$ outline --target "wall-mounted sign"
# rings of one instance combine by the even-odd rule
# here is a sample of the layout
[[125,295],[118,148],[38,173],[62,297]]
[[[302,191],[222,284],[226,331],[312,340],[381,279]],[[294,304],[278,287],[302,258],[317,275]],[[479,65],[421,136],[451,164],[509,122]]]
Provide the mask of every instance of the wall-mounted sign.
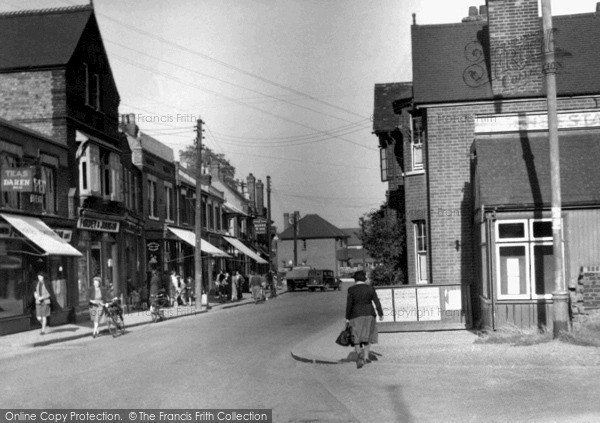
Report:
[[258,218],[254,220],[253,224],[254,222],[255,233],[258,235],[266,234],[267,232],[267,220],[262,218]]
[[119,232],[119,222],[97,219],[89,218],[85,218],[83,217],[78,219],[77,228],[86,230],[106,232],[117,233]]
[[70,242],[72,237],[72,230],[58,229],[54,229],[53,227],[53,231],[58,235],[64,240],[68,242]]
[[[516,115],[512,114],[506,115],[484,115],[475,117],[475,133],[490,133],[507,132],[530,131],[544,131],[548,130],[548,123],[547,114],[543,113],[526,113],[528,114]],[[591,128],[600,127],[600,110],[593,110],[591,111],[579,111],[559,112],[557,116],[558,118],[558,129],[570,129]]]
[[46,182],[40,178],[40,171],[39,167],[31,166],[26,167],[3,169],[0,175],[0,181],[1,190],[5,192],[27,192],[39,194],[44,194],[46,190]]

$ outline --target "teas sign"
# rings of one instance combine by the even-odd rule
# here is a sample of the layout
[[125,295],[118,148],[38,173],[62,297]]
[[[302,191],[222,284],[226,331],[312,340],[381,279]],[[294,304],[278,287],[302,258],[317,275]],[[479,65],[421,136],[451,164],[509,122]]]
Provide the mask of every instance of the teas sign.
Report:
[[255,233],[258,235],[262,235],[267,233],[267,220],[265,219],[255,219],[254,221],[254,225]]
[[41,194],[45,192],[44,182],[38,177],[35,167],[30,166],[28,167],[2,169],[1,176],[1,188],[3,192],[25,192]]

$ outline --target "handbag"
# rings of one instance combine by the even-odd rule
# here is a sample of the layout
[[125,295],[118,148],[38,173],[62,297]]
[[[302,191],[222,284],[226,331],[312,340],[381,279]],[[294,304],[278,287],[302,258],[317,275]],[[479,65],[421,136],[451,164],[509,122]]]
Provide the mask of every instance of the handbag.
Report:
[[347,322],[345,329],[342,331],[340,333],[335,341],[337,344],[346,347],[351,345],[352,343],[352,330],[349,324]]

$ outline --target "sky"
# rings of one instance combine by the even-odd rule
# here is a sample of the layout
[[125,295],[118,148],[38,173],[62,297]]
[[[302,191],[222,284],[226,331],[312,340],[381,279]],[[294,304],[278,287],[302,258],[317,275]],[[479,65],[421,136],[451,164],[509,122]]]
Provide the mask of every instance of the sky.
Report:
[[[411,81],[412,75],[410,29],[415,12],[417,24],[457,23],[468,14],[468,7],[484,4],[483,0],[183,0],[94,0],[95,12],[121,100],[119,113],[135,113],[140,128],[174,150],[175,155],[194,141],[196,118],[204,121],[204,145],[227,158],[236,169],[236,177],[245,180],[250,173],[265,183],[269,174],[272,184],[272,218],[279,229],[283,230],[283,213],[317,214],[339,228],[358,227],[359,218],[384,203],[387,184],[380,181],[378,141],[372,132],[374,85],[378,83]],[[88,2],[80,0],[0,0],[0,11],[69,6]],[[596,0],[554,1],[551,6],[554,15],[595,12]]]

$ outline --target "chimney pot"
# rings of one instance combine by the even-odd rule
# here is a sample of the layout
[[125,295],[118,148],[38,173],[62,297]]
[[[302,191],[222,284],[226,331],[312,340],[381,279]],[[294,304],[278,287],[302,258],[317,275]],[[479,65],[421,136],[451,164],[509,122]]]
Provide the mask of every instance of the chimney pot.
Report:
[[479,8],[479,14],[483,16],[487,15],[487,6],[485,5],[481,5]]
[[476,6],[472,6],[468,8],[470,9],[469,10],[468,15],[470,17],[474,17],[478,15],[478,8]]

